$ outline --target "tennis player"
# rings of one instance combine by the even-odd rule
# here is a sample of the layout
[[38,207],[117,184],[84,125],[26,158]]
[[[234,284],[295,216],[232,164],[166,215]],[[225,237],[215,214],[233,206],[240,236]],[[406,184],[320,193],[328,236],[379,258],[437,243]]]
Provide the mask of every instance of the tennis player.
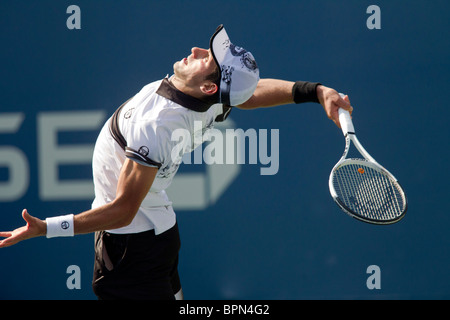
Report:
[[[316,83],[301,81],[294,82],[275,79],[260,79],[258,65],[250,52],[233,44],[221,24],[211,38],[209,49],[193,47],[189,56],[173,64],[173,75],[146,85],[134,96],[120,106],[105,124],[97,139],[93,156],[93,176],[95,188],[95,199],[90,210],[77,214],[66,214],[42,220],[32,216],[24,208],[22,215],[27,224],[11,232],[0,232],[0,247],[10,246],[26,239],[41,236],[48,238],[70,236],[95,232],[95,256],[93,282],[93,290],[99,299],[183,299],[180,281],[177,270],[180,241],[176,217],[170,200],[165,191],[170,184],[178,169],[183,154],[193,151],[197,145],[185,142],[179,155],[172,155],[173,148],[181,142],[171,140],[171,134],[175,129],[183,128],[192,135],[187,141],[195,141],[217,122],[224,121],[233,108],[250,109],[306,102],[316,102],[322,105],[328,117],[339,126],[338,108],[352,110],[347,96],[344,100],[335,90]],[[202,122],[202,130],[194,133],[194,122]]]

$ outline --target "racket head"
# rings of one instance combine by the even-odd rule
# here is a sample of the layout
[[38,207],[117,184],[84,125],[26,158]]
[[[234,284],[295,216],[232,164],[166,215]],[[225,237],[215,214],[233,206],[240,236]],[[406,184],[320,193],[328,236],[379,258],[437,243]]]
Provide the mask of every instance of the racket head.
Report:
[[329,183],[330,193],[334,200],[343,211],[356,219],[373,224],[391,224],[397,222],[403,218],[407,210],[407,199],[404,191],[394,176],[378,164],[370,162],[364,159],[353,159],[342,159],[333,169],[330,174]]

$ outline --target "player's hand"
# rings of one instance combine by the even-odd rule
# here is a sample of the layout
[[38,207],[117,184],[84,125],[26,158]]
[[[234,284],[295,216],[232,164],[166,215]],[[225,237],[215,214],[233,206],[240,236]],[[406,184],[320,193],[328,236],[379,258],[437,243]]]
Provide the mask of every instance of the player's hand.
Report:
[[340,107],[352,113],[353,109],[350,103],[349,99],[347,95],[342,98],[337,91],[331,88],[326,87],[320,84],[317,88],[317,94],[319,101],[323,107],[329,119],[330,119],[340,128],[341,128],[339,120],[339,115],[338,111]]
[[31,216],[25,208],[22,212],[22,218],[26,221],[26,225],[22,227],[16,229],[12,231],[4,232],[0,232],[0,237],[6,238],[0,241],[0,248],[5,247],[11,246],[21,241],[39,236],[42,236],[46,234],[46,222]]

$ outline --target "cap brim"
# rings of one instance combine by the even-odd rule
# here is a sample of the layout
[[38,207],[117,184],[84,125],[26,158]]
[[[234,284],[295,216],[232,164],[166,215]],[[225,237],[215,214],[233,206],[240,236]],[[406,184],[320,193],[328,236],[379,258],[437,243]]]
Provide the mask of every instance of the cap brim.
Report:
[[218,26],[218,27],[213,35],[210,40],[210,48],[214,59],[216,63],[219,68],[225,59],[225,56],[230,44],[230,40],[227,33],[224,28],[223,25]]
[[248,100],[255,90],[259,77],[259,71],[257,67],[256,62],[250,52],[246,51],[244,48],[233,45],[230,40],[227,33],[221,24],[211,38],[210,43],[211,52],[216,63],[221,73],[221,78],[219,86],[219,103],[226,105],[238,105]]

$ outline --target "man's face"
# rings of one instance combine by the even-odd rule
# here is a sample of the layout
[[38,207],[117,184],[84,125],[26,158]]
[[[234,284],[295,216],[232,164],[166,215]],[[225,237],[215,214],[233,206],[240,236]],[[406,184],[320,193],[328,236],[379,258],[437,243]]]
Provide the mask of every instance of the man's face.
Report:
[[184,81],[185,85],[191,87],[195,87],[201,85],[205,81],[205,77],[209,75],[214,71],[217,66],[211,53],[211,49],[204,49],[195,47],[191,49],[191,53],[188,57],[176,62],[174,65],[174,70],[175,76],[179,79]]

